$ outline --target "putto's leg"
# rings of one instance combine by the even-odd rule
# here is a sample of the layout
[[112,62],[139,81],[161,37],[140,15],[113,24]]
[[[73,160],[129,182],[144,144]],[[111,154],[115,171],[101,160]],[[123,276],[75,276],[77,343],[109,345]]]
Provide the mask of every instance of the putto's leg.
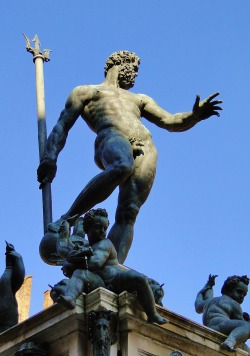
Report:
[[[138,300],[146,313],[148,317],[148,322],[151,323],[156,322],[154,323],[163,324],[170,322],[158,314],[155,306],[155,302],[152,290],[149,285],[148,281],[145,275],[139,273],[139,272],[132,270],[120,271],[117,276],[116,274],[116,279],[113,283],[114,291],[119,293],[125,290],[129,292],[136,292]],[[118,290],[115,289],[118,288]]]
[[227,330],[230,329],[232,330],[229,334],[227,338],[221,345],[221,349],[226,350],[230,352],[232,352],[236,349],[237,345],[242,343],[246,341],[250,338],[250,323],[246,321],[236,320],[229,320],[225,322],[224,330],[220,330],[223,332],[227,334],[228,334]]
[[62,305],[68,309],[74,309],[76,305],[76,299],[80,296],[84,289],[84,282],[86,278],[86,272],[85,270],[81,270],[77,269],[79,270],[75,270],[68,282],[66,290],[64,294],[59,296],[56,301],[57,303]]

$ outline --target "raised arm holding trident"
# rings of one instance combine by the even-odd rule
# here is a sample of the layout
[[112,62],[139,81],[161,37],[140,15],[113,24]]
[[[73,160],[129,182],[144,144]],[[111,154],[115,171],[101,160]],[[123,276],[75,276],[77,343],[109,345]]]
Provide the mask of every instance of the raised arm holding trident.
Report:
[[48,139],[44,155],[38,168],[38,180],[42,189],[54,179],[57,168],[56,164],[58,155],[63,148],[69,131],[80,115],[97,135],[95,142],[95,162],[102,172],[91,180],[80,193],[68,211],[57,221],[49,225],[49,230],[57,232],[60,225],[61,219],[66,219],[73,216],[81,215],[99,203],[103,201],[119,186],[119,194],[115,222],[108,236],[115,246],[120,264],[125,261],[133,239],[133,228],[138,212],[150,193],[155,177],[157,158],[157,152],[152,140],[150,132],[141,122],[142,117],[169,131],[176,132],[188,130],[200,121],[219,114],[221,100],[214,100],[220,93],[215,93],[203,101],[197,95],[192,111],[183,113],[171,114],[159,107],[153,99],[146,95],[132,93],[127,90],[134,86],[134,80],[137,75],[140,59],[133,53],[126,51],[120,51],[112,54],[106,61],[104,82],[98,85],[86,85],[76,87],[71,93],[61,114]]

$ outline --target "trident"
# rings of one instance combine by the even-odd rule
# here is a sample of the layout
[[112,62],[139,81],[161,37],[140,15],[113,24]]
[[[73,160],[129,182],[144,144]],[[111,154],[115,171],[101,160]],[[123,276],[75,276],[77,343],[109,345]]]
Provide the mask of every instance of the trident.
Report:
[[[37,107],[38,129],[39,156],[41,161],[45,153],[47,138],[45,107],[44,84],[43,64],[44,60],[46,62],[50,61],[49,54],[51,50],[46,49],[42,52],[40,49],[40,43],[37,34],[32,41],[35,43],[35,47],[31,46],[29,38],[24,34],[26,42],[26,50],[32,54],[33,54],[33,61],[35,65],[36,75],[36,91]],[[44,233],[46,233],[48,224],[52,222],[52,209],[51,188],[51,184],[47,183],[42,190],[43,211],[43,215]]]

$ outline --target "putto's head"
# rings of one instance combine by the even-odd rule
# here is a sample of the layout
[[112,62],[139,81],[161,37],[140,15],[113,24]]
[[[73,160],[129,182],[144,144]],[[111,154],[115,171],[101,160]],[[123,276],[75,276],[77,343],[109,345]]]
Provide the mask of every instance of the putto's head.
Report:
[[93,209],[86,213],[83,219],[83,223],[84,231],[87,233],[89,241],[92,244],[100,240],[105,239],[107,230],[109,223],[107,211],[104,209]]
[[248,291],[249,278],[246,275],[242,276],[238,276],[234,275],[236,276],[231,276],[226,279],[221,290],[221,293],[227,295],[236,301],[240,304],[243,302],[246,295]]
[[106,210],[107,209],[90,209],[85,215],[83,219],[83,223],[84,231],[87,233],[89,229],[89,228],[93,223],[96,217],[103,217],[107,219],[108,221],[108,214]]
[[138,74],[138,70],[140,62],[140,58],[133,52],[125,51],[120,51],[112,53],[108,59],[107,59],[105,67],[105,71],[104,73],[106,78],[108,70],[114,66],[121,66],[118,78],[120,87],[124,89],[128,89],[132,87],[133,87],[135,78]]

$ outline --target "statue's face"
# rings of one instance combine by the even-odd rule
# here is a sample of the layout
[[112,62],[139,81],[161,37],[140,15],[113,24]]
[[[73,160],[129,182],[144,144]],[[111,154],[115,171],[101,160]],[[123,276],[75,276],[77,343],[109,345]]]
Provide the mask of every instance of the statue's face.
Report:
[[239,282],[236,287],[227,293],[227,295],[231,297],[233,299],[240,304],[244,301],[244,299],[247,294],[248,290],[248,286],[242,282]]
[[138,74],[138,64],[134,63],[125,63],[120,66],[118,77],[118,79],[120,88],[125,89],[129,89],[133,87],[134,85],[135,78]]
[[94,244],[94,243],[106,238],[107,229],[109,224],[108,219],[104,217],[100,216],[96,216],[91,224],[89,225],[87,234],[90,244]]

